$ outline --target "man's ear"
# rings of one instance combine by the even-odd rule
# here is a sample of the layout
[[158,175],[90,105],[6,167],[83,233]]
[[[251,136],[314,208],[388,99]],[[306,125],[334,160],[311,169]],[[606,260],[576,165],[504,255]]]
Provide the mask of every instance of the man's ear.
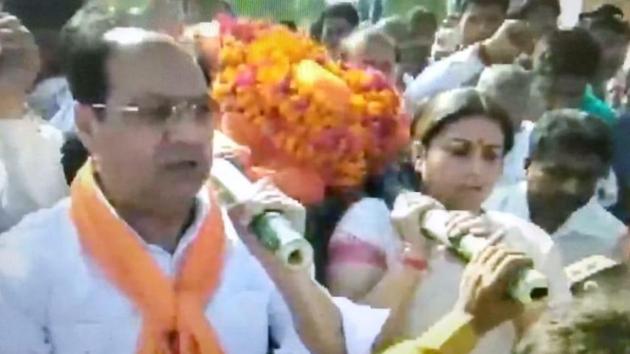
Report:
[[77,103],[75,105],[75,122],[77,129],[77,134],[82,143],[87,150],[91,153],[94,142],[94,137],[95,127],[98,122],[98,118],[96,113],[93,108],[88,105]]
[[414,169],[417,173],[422,174],[426,158],[426,149],[420,141],[413,141],[411,144],[411,152],[410,150],[412,164],[413,162]]

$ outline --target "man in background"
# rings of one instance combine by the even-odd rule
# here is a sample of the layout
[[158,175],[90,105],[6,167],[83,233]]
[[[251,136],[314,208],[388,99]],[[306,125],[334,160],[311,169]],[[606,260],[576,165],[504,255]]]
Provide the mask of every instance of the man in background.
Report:
[[483,205],[485,209],[510,213],[536,224],[551,235],[560,250],[565,267],[591,255],[603,255],[613,259],[619,260],[621,256],[619,246],[627,233],[625,225],[602,207],[594,196],[599,179],[606,175],[610,169],[613,153],[613,144],[610,128],[598,119],[577,110],[556,110],[547,113],[538,121],[532,133],[529,157],[525,181],[495,191],[495,198]]
[[40,69],[40,56],[33,36],[21,23],[17,18],[5,13],[0,13],[0,31],[4,34],[0,40],[1,53],[0,68],[0,232],[4,232],[14,226],[26,215],[43,208],[51,207],[68,193],[62,169],[60,151],[63,141],[62,133],[44,122],[40,117],[29,109],[27,102],[28,92],[35,81]]

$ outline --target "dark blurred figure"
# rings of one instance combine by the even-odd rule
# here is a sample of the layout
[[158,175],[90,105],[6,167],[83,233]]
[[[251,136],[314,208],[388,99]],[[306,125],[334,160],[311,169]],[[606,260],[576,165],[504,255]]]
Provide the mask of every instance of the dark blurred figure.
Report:
[[[337,55],[341,41],[351,33],[352,33],[359,23],[359,16],[355,7],[350,3],[338,3],[329,6],[325,9],[321,16],[321,30],[319,39],[328,49],[333,55]],[[317,31],[319,24],[313,29]],[[317,38],[317,32],[316,36],[313,38]]]
[[285,26],[290,29],[290,30],[295,31],[297,30],[297,26],[295,22],[291,20],[282,20],[284,21],[280,21],[279,23]]
[[622,220],[626,225],[630,225],[630,114],[625,114],[620,117],[613,130],[614,149],[613,162],[613,168],[617,179],[619,191],[619,199],[617,204],[611,210],[615,216]]
[[59,51],[59,32],[63,26],[83,4],[84,0],[4,0],[4,11],[8,12],[19,18],[22,22],[34,35],[39,48],[42,61],[42,65],[38,81],[59,75],[62,73]]
[[401,75],[407,74],[412,78],[416,77],[426,66],[431,53],[431,48],[438,26],[436,16],[424,7],[418,6],[411,11],[408,18],[408,36],[406,40],[398,43],[400,58],[399,68]]
[[482,41],[491,37],[504,21],[509,7],[509,0],[464,0],[461,6],[461,14],[459,27],[461,38],[461,45],[466,46]]
[[[583,108],[584,98],[587,86],[595,78],[600,62],[600,48],[592,36],[585,30],[577,28],[570,30],[557,30],[543,37],[538,43],[533,55],[533,67],[535,75],[532,87],[532,94],[546,104],[546,109],[574,108],[579,109]],[[584,109],[589,112],[599,116],[598,112],[594,112]]]
[[630,29],[628,22],[624,21],[624,14],[622,10],[616,6],[607,4],[602,6],[591,12],[581,13],[579,25],[589,31],[602,50],[602,54],[600,63],[597,74],[593,83],[593,89],[595,94],[601,99],[605,98],[606,84],[610,79],[614,77],[621,68],[624,62],[630,40]]
[[[20,18],[23,23],[33,34],[39,49],[41,61],[41,68],[37,79],[28,99],[29,106],[46,120],[50,121],[57,112],[72,101],[67,82],[63,75],[59,34],[62,27],[83,4],[83,0],[4,0],[4,10]],[[62,131],[67,130],[65,126],[51,122],[51,124]]]
[[309,29],[309,34],[311,38],[320,42],[321,42],[321,37],[323,25],[323,15],[320,15],[316,21],[312,23]]
[[525,0],[522,4],[515,9],[509,12],[509,17],[511,18],[523,20],[529,24],[532,31],[537,37],[541,37],[554,31],[558,26],[558,18],[561,12],[561,9],[559,0]]
[[65,141],[61,149],[62,157],[61,162],[63,166],[64,175],[69,186],[72,182],[77,172],[82,167],[89,157],[89,153],[76,134],[69,134],[65,136]]

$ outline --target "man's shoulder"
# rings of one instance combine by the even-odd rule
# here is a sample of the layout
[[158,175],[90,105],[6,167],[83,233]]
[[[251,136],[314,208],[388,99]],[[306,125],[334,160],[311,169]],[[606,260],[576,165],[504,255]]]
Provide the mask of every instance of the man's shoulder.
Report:
[[69,257],[70,251],[78,249],[78,240],[69,238],[76,234],[68,231],[72,226],[68,215],[69,201],[63,200],[53,207],[30,214],[14,227],[0,236],[0,294],[3,300],[13,308],[18,309],[40,321],[44,321],[47,305],[53,290],[60,280],[72,275],[76,270],[72,263],[77,257]]
[[[73,226],[70,220],[69,213],[70,202],[69,199],[64,199],[51,208],[39,210],[24,217],[20,223],[4,233],[0,235],[0,253],[13,257],[18,256],[24,261],[29,263],[40,262],[50,259],[54,255],[62,256],[64,248],[68,246],[68,235]],[[5,260],[0,256],[0,263]]]
[[499,223],[508,230],[508,235],[510,229],[517,231],[516,234],[523,239],[523,241],[527,242],[530,247],[539,250],[543,253],[547,253],[549,249],[553,246],[553,241],[550,235],[540,227],[529,221],[517,215],[499,211],[492,211],[487,213],[491,219]]
[[604,238],[615,238],[619,237],[627,232],[627,228],[626,225],[596,201],[592,200],[586,205],[582,209],[578,210],[574,216],[574,221],[572,227],[576,229],[575,231]]
[[0,121],[0,126],[4,128],[5,133],[1,135],[5,137],[10,136],[21,139],[26,138],[31,140],[38,139],[54,144],[61,145],[63,142],[63,134],[60,130],[49,124],[40,117],[29,111],[25,116],[19,119],[5,119]]

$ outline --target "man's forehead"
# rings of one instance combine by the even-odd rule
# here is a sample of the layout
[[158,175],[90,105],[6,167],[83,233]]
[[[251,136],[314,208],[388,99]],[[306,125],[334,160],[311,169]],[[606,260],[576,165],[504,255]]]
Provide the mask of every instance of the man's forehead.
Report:
[[537,159],[540,164],[547,167],[559,167],[567,169],[585,172],[593,171],[597,172],[602,169],[603,162],[596,153],[588,153],[584,151],[566,151],[562,149],[556,149],[548,153],[541,158]]
[[342,17],[335,16],[331,16],[324,19],[324,25],[328,26],[329,27],[351,27],[351,25],[349,21]]
[[201,68],[193,57],[168,36],[140,29],[116,29],[107,33],[105,38],[113,45],[113,51],[108,61],[108,71],[112,94],[132,95],[136,97],[149,94],[161,96],[190,97],[202,96],[207,90],[207,84]]

